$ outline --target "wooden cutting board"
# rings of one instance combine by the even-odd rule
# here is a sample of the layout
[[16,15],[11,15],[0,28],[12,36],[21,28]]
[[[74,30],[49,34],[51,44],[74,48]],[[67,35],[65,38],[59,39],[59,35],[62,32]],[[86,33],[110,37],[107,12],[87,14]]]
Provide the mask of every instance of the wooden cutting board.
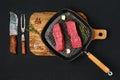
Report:
[[[41,36],[32,32],[29,32],[29,46],[30,50],[34,55],[41,56],[55,56],[55,55],[51,53],[47,47],[45,46],[40,37]],[[36,12],[31,15],[29,25],[32,25],[41,35],[41,32],[44,27],[49,20],[56,12]],[[86,21],[87,19],[87,18],[83,13],[79,12],[77,13],[82,16]]]

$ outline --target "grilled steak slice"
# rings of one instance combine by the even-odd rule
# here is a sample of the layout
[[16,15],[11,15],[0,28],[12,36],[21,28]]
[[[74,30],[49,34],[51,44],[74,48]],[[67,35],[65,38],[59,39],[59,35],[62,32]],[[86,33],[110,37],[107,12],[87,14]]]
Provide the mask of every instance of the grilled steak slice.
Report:
[[63,50],[64,50],[64,39],[61,28],[59,23],[56,23],[53,27],[52,34],[54,38],[56,44],[55,45],[55,50],[59,52]]
[[82,42],[80,36],[78,34],[76,27],[75,21],[71,20],[69,21],[67,21],[66,24],[68,33],[70,37],[71,44],[73,48],[81,48],[82,46]]

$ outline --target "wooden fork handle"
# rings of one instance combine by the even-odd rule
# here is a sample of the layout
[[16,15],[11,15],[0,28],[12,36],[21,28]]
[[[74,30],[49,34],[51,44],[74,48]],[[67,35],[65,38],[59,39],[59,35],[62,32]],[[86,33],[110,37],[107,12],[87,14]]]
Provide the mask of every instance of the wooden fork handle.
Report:
[[22,54],[26,54],[25,42],[26,41],[21,41],[21,44],[22,48],[21,46],[22,50]]

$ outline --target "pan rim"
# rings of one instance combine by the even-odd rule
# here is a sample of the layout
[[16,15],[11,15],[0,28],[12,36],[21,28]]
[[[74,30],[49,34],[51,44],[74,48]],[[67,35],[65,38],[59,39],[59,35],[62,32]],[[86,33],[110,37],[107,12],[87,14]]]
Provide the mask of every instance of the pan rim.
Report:
[[[82,53],[87,50],[87,48],[91,42],[92,40],[92,36],[93,36],[92,27],[89,25],[88,22],[84,20],[80,15],[78,15],[75,11],[72,10],[67,8],[65,8],[58,11],[56,14],[53,15],[49,20],[43,29],[40,36],[45,45],[48,47],[49,50],[50,50],[52,53],[60,57],[62,57],[64,60],[72,61],[81,55],[81,54]],[[78,18],[85,26],[87,26],[90,30],[89,30],[90,31],[90,36],[86,44],[84,45],[84,47],[82,47],[82,50],[80,50],[80,52],[78,54],[76,54],[71,57],[66,57],[60,54],[56,51],[49,45],[49,43],[46,41],[45,34],[46,33],[47,29],[51,23],[51,22],[62,13],[63,14],[63,12],[65,13],[65,12],[69,12],[72,13],[75,17]],[[62,12],[62,11],[64,11]]]

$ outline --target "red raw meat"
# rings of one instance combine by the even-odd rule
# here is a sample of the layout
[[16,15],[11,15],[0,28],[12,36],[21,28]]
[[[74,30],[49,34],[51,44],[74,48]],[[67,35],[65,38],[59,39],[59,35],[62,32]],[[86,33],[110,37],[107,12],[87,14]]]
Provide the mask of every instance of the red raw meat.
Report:
[[64,39],[61,28],[59,23],[58,23],[53,26],[53,30],[52,33],[55,40],[55,44],[56,42],[55,46],[55,50],[59,52],[63,50],[64,50]]
[[79,37],[78,33],[76,29],[76,25],[74,21],[70,20],[71,21],[67,21],[66,23],[68,34],[69,34],[71,43],[73,48],[81,48],[82,46],[82,42],[80,36]]

